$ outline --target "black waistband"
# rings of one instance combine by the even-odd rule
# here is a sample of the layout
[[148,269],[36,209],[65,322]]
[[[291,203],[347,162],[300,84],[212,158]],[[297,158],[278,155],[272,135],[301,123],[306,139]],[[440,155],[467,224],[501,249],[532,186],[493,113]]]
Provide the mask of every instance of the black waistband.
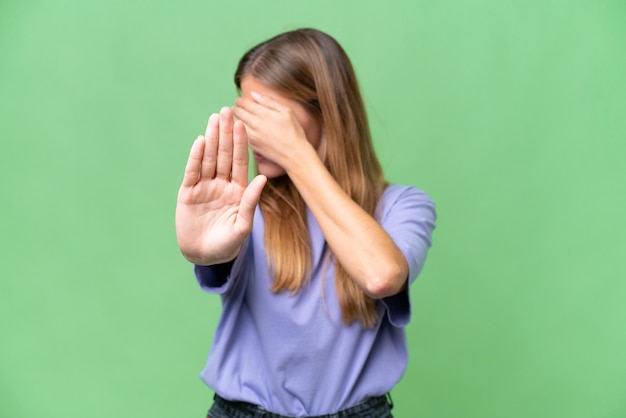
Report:
[[[390,394],[388,394],[383,396],[373,397],[368,399],[352,407],[330,414],[306,417],[309,418],[355,418],[365,416],[382,416],[371,414],[378,412],[390,411],[393,406]],[[229,418],[240,418],[261,416],[264,418],[294,418],[270,412],[259,406],[250,403],[238,401],[229,401],[215,394],[214,399],[215,406],[229,414]],[[221,418],[217,416],[214,418]]]

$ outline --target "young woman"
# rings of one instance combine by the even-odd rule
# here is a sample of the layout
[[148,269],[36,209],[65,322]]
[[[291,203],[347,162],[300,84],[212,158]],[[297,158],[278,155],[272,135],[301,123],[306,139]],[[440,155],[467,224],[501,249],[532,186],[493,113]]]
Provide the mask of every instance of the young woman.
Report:
[[[235,74],[235,83],[241,94],[233,108],[224,108],[209,118],[206,133],[193,143],[178,199],[176,221],[178,244],[184,256],[195,265],[196,278],[204,290],[221,295],[223,310],[202,379],[217,393],[208,416],[213,418],[278,417],[392,417],[386,395],[400,379],[408,362],[404,327],[410,319],[409,286],[421,270],[430,244],[435,218],[434,204],[425,193],[414,187],[387,184],[373,148],[364,106],[351,63],[340,45],[328,35],[310,28],[283,33],[253,48],[242,57]],[[258,175],[248,184],[248,146],[254,153]]]

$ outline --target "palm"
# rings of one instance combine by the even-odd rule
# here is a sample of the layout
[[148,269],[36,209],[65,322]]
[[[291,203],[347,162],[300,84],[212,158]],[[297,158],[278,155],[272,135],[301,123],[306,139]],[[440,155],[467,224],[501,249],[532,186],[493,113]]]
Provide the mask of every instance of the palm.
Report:
[[261,176],[247,185],[248,167],[247,138],[244,127],[240,122],[234,123],[230,109],[224,108],[218,118],[216,114],[210,118],[205,137],[197,139],[191,150],[183,182],[179,191],[176,212],[176,229],[179,246],[184,255],[191,261],[200,264],[214,264],[228,261],[236,256],[243,241],[252,228],[253,213],[266,179]]

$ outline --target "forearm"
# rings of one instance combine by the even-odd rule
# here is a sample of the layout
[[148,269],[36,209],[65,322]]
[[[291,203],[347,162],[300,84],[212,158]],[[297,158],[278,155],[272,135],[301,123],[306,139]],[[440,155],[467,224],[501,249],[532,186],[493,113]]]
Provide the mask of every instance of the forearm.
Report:
[[344,192],[325,167],[312,147],[303,147],[285,166],[287,173],[299,191],[318,223],[326,239],[331,250],[348,274],[367,295],[377,299],[395,294],[402,290],[406,284],[408,276],[408,266],[403,254],[397,247],[389,235],[376,220],[356,203]]

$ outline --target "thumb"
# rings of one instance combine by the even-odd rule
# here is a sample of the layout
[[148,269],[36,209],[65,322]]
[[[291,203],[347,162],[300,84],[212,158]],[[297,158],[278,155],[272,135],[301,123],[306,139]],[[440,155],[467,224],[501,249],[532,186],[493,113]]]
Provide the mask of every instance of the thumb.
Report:
[[254,216],[254,212],[259,201],[263,189],[268,179],[263,175],[258,175],[252,180],[243,193],[238,215],[237,222],[240,226],[241,230],[247,234],[252,230],[252,225]]

